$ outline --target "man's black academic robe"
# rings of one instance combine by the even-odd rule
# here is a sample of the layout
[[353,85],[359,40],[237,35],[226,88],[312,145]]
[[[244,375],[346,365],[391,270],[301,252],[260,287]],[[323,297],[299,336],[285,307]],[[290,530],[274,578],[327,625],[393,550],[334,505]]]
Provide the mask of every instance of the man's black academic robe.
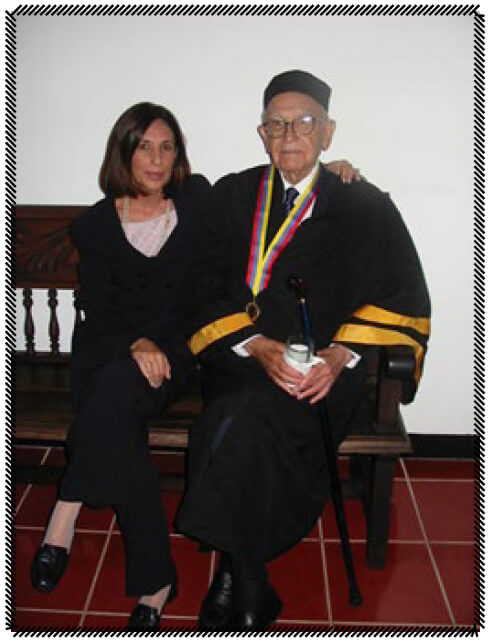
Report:
[[[290,275],[301,276],[306,284],[315,349],[327,347],[332,341],[341,342],[361,353],[372,344],[409,344],[415,349],[417,364],[413,389],[420,376],[429,327],[430,302],[419,259],[406,227],[389,197],[364,180],[348,185],[321,167],[318,182],[318,194],[311,217],[301,223],[289,245],[276,260],[267,288],[256,297],[261,313],[253,323],[244,310],[253,297],[246,280],[246,275],[257,195],[264,166],[224,177],[215,185],[213,207],[203,223],[201,262],[192,281],[196,302],[191,349],[201,360],[206,409],[191,431],[188,488],[176,523],[183,532],[217,548],[235,554],[274,557],[306,535],[323,508],[329,483],[316,406],[296,400],[274,384],[254,358],[244,358],[233,353],[232,346],[257,333],[282,341],[302,328],[297,300],[286,284]],[[340,442],[354,422],[366,371],[363,359],[354,369],[343,369],[327,398],[336,443]],[[282,223],[283,184],[277,171],[273,190],[268,239]]]

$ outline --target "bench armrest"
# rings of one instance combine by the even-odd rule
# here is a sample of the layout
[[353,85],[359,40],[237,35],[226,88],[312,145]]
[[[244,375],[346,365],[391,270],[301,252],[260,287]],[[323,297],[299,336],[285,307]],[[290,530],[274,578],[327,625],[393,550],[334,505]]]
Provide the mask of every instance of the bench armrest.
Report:
[[415,388],[414,380],[415,362],[414,352],[410,346],[386,346],[380,348],[378,367],[377,388],[376,431],[380,433],[390,433],[398,431],[400,422],[399,405],[408,403],[414,398]]

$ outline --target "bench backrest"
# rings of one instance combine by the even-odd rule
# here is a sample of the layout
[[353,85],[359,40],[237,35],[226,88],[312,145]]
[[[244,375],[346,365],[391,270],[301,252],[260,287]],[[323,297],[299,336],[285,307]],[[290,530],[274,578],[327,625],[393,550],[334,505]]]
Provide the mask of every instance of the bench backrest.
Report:
[[[56,309],[58,304],[58,290],[72,290],[75,311],[74,324],[81,322],[82,301],[79,293],[76,270],[78,255],[69,238],[69,223],[87,207],[83,205],[18,205],[15,209],[15,288],[23,288],[25,350],[16,351],[16,385],[21,392],[41,387],[47,389],[67,388],[69,384],[68,362],[70,354],[59,352],[59,322]],[[368,383],[365,387],[364,395],[367,402],[377,406],[377,431],[388,432],[397,429],[399,417],[398,404],[401,397],[402,382],[394,377],[379,377],[380,351],[373,348],[367,356],[368,372]],[[37,351],[35,347],[35,329],[32,311],[32,289],[45,289],[48,293],[49,318],[48,329],[50,344],[50,351]]]
[[[23,362],[48,361],[58,362],[69,357],[60,353],[59,346],[60,326],[57,312],[58,300],[58,290],[72,290],[75,311],[74,324],[81,322],[81,313],[83,305],[77,283],[77,269],[78,255],[70,240],[69,233],[70,222],[86,209],[86,205],[17,205],[15,209],[15,287],[23,290],[25,350],[18,351],[17,355]],[[35,327],[32,310],[33,304],[32,289],[43,289],[48,291],[47,302],[49,309],[48,333],[50,344],[50,351],[37,351],[35,345]],[[375,358],[371,365],[371,371],[375,372],[377,366]]]
[[[58,305],[58,289],[73,290],[73,302],[75,310],[75,324],[80,322],[82,305],[77,287],[77,278],[76,267],[78,258],[77,253],[71,243],[68,231],[71,220],[79,215],[87,207],[83,205],[17,205],[15,209],[15,288],[23,289],[25,353],[33,358],[38,354],[43,357],[59,357],[59,322],[56,309]],[[32,289],[46,289],[48,293],[50,352],[37,353],[35,347],[35,327],[32,310],[33,302]]]

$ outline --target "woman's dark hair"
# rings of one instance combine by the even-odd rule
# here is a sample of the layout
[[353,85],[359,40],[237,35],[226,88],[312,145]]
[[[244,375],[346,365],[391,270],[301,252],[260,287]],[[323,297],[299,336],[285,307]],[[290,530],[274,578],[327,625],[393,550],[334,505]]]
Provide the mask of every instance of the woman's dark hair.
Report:
[[169,110],[162,106],[147,102],[143,102],[135,105],[126,110],[117,120],[109,136],[104,158],[99,175],[99,185],[102,191],[107,195],[118,197],[126,195],[134,197],[143,193],[141,188],[133,178],[131,170],[131,162],[133,154],[147,129],[155,120],[162,120],[172,131],[177,154],[170,182],[164,188],[165,195],[171,197],[190,174],[190,166],[186,153],[183,135],[177,120]]

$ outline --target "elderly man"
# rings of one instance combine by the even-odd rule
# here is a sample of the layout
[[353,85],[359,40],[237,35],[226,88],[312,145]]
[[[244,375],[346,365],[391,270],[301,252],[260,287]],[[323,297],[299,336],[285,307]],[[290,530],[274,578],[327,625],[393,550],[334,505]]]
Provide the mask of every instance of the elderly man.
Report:
[[[275,76],[265,90],[262,123],[258,129],[271,163],[222,178],[215,186],[213,210],[206,219],[207,229],[201,241],[206,250],[195,282],[200,298],[191,349],[201,357],[205,410],[191,432],[188,489],[176,523],[183,532],[222,552],[219,567],[202,606],[199,622],[203,629],[265,629],[281,612],[281,599],[267,580],[266,561],[286,551],[307,534],[322,511],[329,494],[329,476],[321,438],[317,402],[326,397],[336,444],[340,443],[354,423],[366,369],[361,355],[369,344],[406,344],[414,346],[417,359],[416,380],[420,375],[426,342],[430,304],[422,271],[414,246],[399,214],[388,196],[363,180],[348,186],[318,163],[321,152],[329,147],[336,124],[328,115],[330,88],[310,73],[294,70]],[[284,357],[287,339],[302,329],[296,299],[287,286],[290,275],[300,276],[307,285],[316,359],[307,374],[292,366]]]

